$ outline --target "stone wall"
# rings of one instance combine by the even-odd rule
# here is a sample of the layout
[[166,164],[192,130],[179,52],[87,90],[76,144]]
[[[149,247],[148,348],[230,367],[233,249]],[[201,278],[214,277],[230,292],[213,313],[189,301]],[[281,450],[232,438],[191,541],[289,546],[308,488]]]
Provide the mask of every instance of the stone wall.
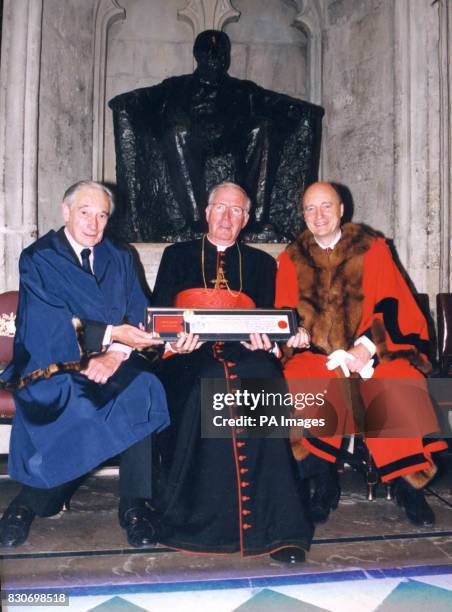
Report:
[[[126,18],[119,20],[110,28],[106,61],[106,80],[105,103],[115,95],[141,87],[154,85],[166,78],[192,72],[193,68],[192,48],[193,44],[193,33],[189,24],[177,19],[177,11],[183,7],[184,3],[176,0],[155,0],[151,3],[146,0],[123,0],[120,5],[125,8]],[[104,180],[115,182],[115,159],[112,118],[111,112],[105,104]]]
[[323,91],[325,111],[323,149],[323,177],[346,185],[352,193],[354,204],[354,220],[365,222],[388,235],[392,235],[393,223],[394,125],[394,95],[393,74],[394,34],[392,26],[393,16],[393,3],[386,0],[366,0],[362,1],[330,0],[326,9],[323,42]]
[[324,3],[323,25],[323,103],[325,107],[323,150],[323,177],[345,184],[351,191],[354,202],[354,220],[365,222],[392,239],[401,263],[418,291],[428,293],[433,308],[435,293],[451,289],[450,163],[451,128],[449,119],[450,95],[450,3],[446,0],[433,3],[420,0],[329,0]]
[[77,180],[92,177],[93,66],[93,29],[95,3],[91,0],[45,0],[43,4],[41,68],[39,105],[38,196],[38,231],[40,236],[50,229],[61,226],[61,214],[59,203],[66,188]]
[[307,36],[303,31],[293,25],[298,12],[296,3],[286,3],[276,0],[261,0],[261,2],[249,2],[249,0],[235,0],[234,5],[241,13],[241,19],[224,27],[232,42],[231,64],[230,75],[239,78],[252,80],[263,87],[299,98],[311,100],[307,75]]

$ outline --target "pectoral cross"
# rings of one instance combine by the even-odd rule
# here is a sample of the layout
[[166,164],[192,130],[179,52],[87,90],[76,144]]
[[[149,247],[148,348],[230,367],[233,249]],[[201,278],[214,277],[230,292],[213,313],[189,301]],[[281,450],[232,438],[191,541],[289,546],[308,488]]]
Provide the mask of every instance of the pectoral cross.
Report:
[[215,284],[214,285],[214,289],[221,289],[227,287],[228,285],[222,266],[220,265],[217,272],[217,276],[216,278],[211,280],[210,282]]

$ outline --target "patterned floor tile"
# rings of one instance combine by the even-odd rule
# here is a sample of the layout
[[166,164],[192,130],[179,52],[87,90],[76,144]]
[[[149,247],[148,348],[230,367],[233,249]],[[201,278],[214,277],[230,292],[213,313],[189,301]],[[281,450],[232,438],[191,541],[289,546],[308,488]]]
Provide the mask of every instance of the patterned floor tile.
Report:
[[398,585],[401,579],[386,579],[358,581],[330,582],[322,584],[293,585],[275,588],[274,590],[292,597],[298,598],[306,602],[333,612],[348,612],[353,611],[370,612],[376,609],[381,603]]
[[452,591],[452,573],[447,575],[442,575],[424,576],[416,577],[416,580],[430,585],[439,587],[447,590]]
[[288,596],[269,589],[264,589],[236,609],[234,612],[325,612],[325,609]]
[[450,612],[452,609],[452,593],[451,591],[409,579],[400,583],[382,603],[375,612]]
[[95,607],[87,611],[90,612],[148,612],[148,610],[138,606],[128,600],[124,599],[121,597],[116,596],[100,604]]
[[[173,612],[177,611],[190,612],[346,612],[357,610],[364,612],[448,612],[452,609],[452,574],[445,574],[408,578],[370,578],[366,580],[336,581],[308,584],[296,584],[266,588],[247,588],[200,590],[156,593],[143,591],[137,594],[130,591],[116,596],[104,595],[70,596],[69,606],[64,608],[65,612]],[[22,612],[23,608],[7,606],[4,612]],[[42,612],[42,607],[27,606],[27,612]]]

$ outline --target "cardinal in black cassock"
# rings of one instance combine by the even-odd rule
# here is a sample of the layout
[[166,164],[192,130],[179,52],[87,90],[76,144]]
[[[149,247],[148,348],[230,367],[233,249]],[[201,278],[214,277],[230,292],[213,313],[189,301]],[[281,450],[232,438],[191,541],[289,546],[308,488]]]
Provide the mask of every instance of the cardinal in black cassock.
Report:
[[[238,342],[206,342],[199,347],[193,338],[182,338],[171,347],[172,353],[162,361],[158,374],[166,390],[172,425],[158,437],[162,460],[159,503],[167,534],[160,540],[167,545],[194,552],[229,553],[239,551],[244,556],[274,553],[290,552],[279,559],[286,561],[300,561],[309,547],[312,533],[289,444],[286,439],[265,436],[251,428],[230,427],[230,438],[207,438],[201,436],[201,379],[224,379],[224,391],[233,392],[249,379],[260,379],[263,390],[285,390],[278,358],[267,350],[269,342],[260,337],[245,346]],[[165,249],[158,273],[153,296],[153,305],[165,307],[273,308],[276,264],[270,255],[237,241],[237,236],[248,220],[246,193],[236,185],[226,182],[211,191],[206,211],[209,233],[201,239],[172,245]]]

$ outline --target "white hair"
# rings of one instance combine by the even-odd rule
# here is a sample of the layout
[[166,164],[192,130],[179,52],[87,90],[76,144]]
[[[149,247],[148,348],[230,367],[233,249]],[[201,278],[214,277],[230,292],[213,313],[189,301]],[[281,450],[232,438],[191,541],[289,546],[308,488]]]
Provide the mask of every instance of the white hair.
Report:
[[235,183],[231,182],[223,182],[211,188],[208,197],[208,207],[212,204],[213,197],[218,190],[226,187],[230,188],[234,188],[241,192],[245,199],[245,209],[248,214],[251,207],[251,201],[246,191],[239,185]]
[[107,197],[109,201],[110,215],[113,213],[115,205],[113,192],[107,187],[101,183],[91,180],[80,180],[69,187],[65,192],[63,198],[63,202],[70,208],[72,208],[76,194],[85,188],[96,189],[104,193]]

